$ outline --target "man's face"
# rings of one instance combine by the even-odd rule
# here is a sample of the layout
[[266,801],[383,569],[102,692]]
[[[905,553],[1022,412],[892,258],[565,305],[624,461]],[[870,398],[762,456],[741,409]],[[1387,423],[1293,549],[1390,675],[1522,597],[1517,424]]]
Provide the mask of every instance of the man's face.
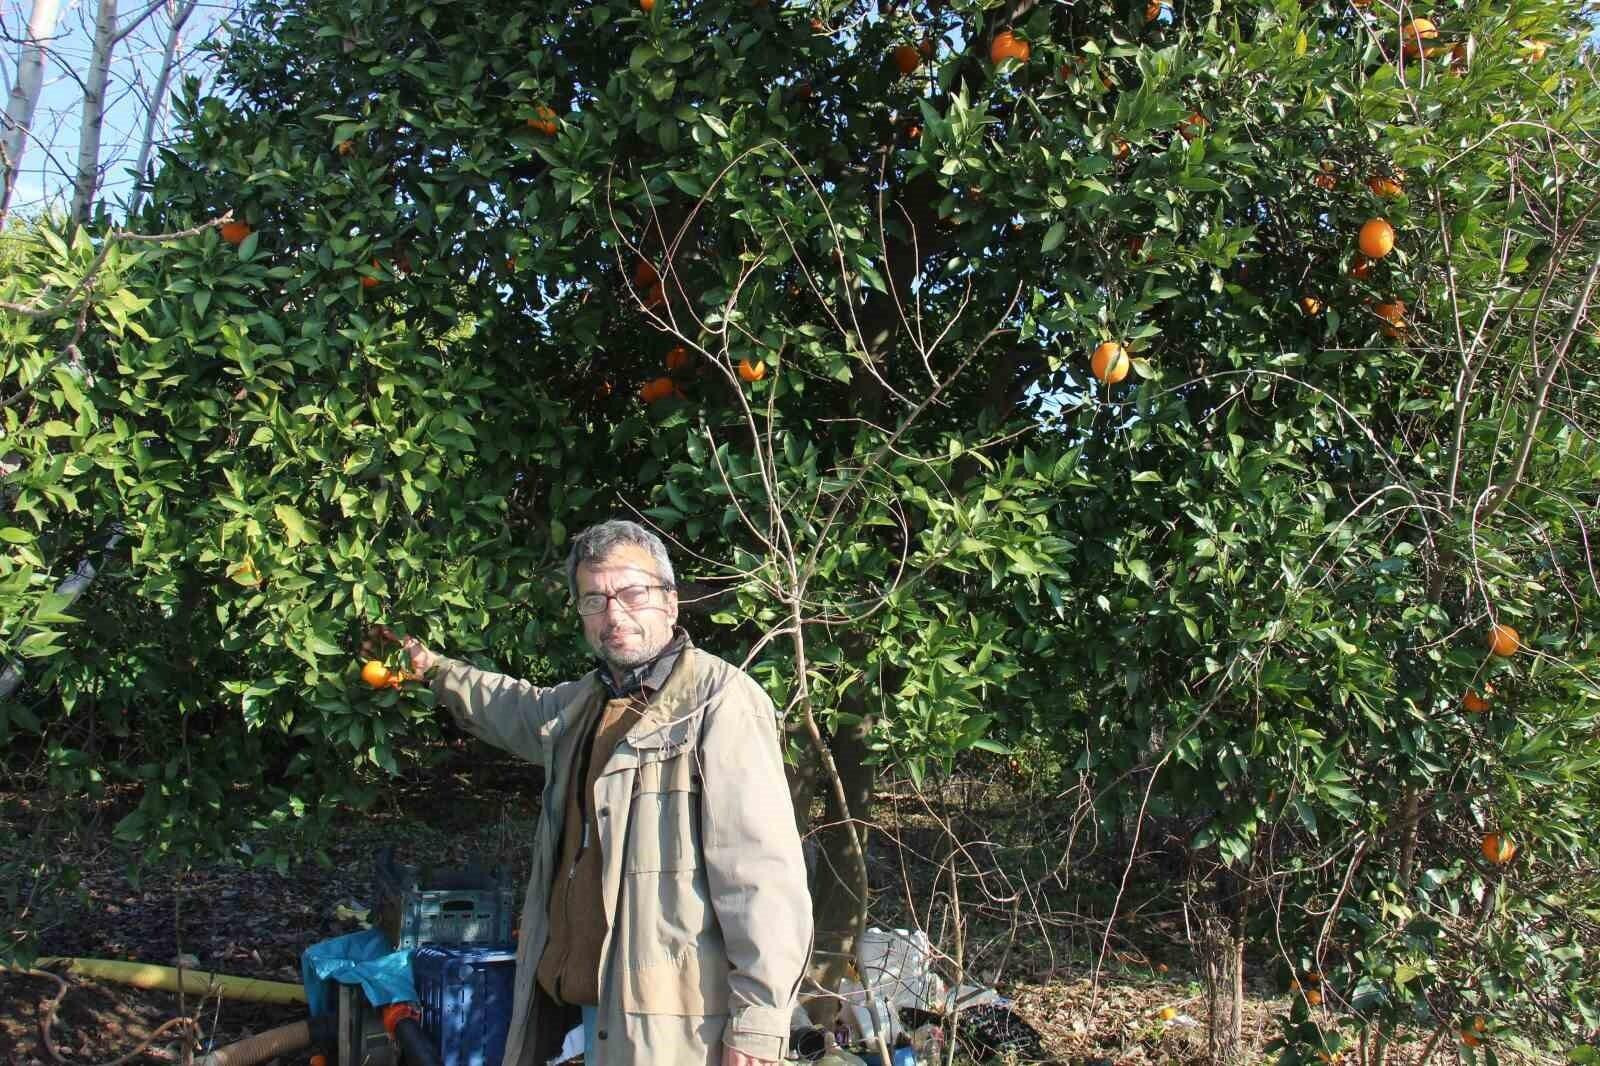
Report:
[[[616,670],[630,669],[654,659],[670,642],[679,611],[675,591],[656,589],[650,592],[646,605],[629,611],[615,598],[609,600],[601,613],[581,617],[586,639],[597,655]],[[579,565],[576,572],[576,588],[578,597],[596,593],[614,594],[629,586],[658,586],[664,583],[650,554],[641,547],[623,543],[600,560]]]

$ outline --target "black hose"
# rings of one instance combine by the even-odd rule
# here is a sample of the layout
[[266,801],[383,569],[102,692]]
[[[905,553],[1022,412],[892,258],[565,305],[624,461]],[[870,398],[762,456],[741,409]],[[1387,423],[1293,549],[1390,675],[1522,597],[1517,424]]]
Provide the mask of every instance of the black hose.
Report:
[[442,1066],[442,1061],[439,1051],[417,1021],[412,1018],[405,1018],[396,1023],[393,1035],[400,1050],[403,1061],[410,1066]]

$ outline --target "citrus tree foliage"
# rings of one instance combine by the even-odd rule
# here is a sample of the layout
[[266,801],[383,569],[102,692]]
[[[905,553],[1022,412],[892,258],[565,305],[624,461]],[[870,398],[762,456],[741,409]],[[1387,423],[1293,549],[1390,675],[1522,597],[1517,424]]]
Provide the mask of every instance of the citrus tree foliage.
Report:
[[[64,787],[131,782],[143,798],[120,828],[155,847],[230,849],[248,825],[300,820],[370,794],[435,727],[422,695],[360,688],[352,650],[372,620],[537,679],[583,668],[559,570],[567,536],[586,522],[633,507],[676,540],[700,642],[753,663],[781,705],[815,713],[860,816],[874,765],[895,761],[920,778],[969,749],[1023,744],[1063,756],[1106,828],[1144,811],[1180,832],[1204,903],[1289,973],[1321,975],[1284,1025],[1285,1058],[1338,1053],[1351,1023],[1454,1032],[1481,1015],[1489,1044],[1558,1043],[1595,1021],[1592,956],[1596,725],[1595,419],[1596,89],[1571,6],[1535,0],[1396,10],[1381,3],[788,5],[761,3],[488,3],[261,4],[229,51],[216,95],[189,93],[137,229],[170,232],[233,214],[238,224],[148,247],[78,300],[100,317],[73,368],[54,363],[74,320],[5,320],[8,450],[4,650],[25,662],[31,686],[6,710],[10,744],[40,746]],[[52,614],[47,589],[114,525],[128,540],[74,624]],[[95,253],[86,239],[46,250],[9,299],[59,298]],[[1121,343],[1135,373],[1112,385],[1089,373],[1092,348]],[[1375,217],[1392,226],[1394,250],[1367,260],[1357,235]],[[1510,835],[1518,855],[1498,867],[1479,848],[1487,832]],[[1494,624],[1516,628],[1514,655],[1487,651]]]

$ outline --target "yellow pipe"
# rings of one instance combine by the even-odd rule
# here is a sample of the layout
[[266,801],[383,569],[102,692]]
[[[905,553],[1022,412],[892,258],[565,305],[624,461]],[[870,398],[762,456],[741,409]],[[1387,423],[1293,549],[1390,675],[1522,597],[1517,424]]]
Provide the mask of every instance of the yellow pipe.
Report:
[[[299,984],[233,976],[186,969],[182,973],[182,992],[193,995],[217,995],[223,998],[272,1003],[306,1003],[305,991]],[[179,971],[174,967],[119,960],[51,957],[36,960],[35,965],[42,968],[59,966],[68,972],[149,989],[179,992]]]

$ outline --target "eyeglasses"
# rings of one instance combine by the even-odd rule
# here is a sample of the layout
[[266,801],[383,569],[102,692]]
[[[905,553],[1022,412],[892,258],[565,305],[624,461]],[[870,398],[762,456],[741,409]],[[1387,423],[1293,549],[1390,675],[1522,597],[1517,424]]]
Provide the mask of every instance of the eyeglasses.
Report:
[[580,616],[591,616],[604,613],[608,608],[610,600],[615,599],[625,610],[633,611],[650,606],[653,598],[652,593],[658,590],[670,590],[675,586],[659,584],[653,585],[633,585],[622,587],[612,594],[598,593],[587,593],[576,598],[576,609]]

